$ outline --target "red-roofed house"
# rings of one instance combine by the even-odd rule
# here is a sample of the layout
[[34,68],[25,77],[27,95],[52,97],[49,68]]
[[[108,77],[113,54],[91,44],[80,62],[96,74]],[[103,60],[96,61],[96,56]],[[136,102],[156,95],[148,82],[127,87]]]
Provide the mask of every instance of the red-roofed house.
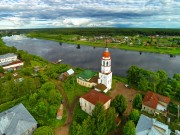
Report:
[[96,104],[98,103],[102,103],[105,109],[108,109],[110,107],[111,97],[108,96],[95,90],[92,90],[90,91],[81,97],[80,97],[79,101],[80,103],[81,109],[90,115],[92,114],[92,110],[94,109]]
[[142,107],[142,111],[145,111],[151,114],[155,113],[159,113],[164,112],[167,110],[167,107],[170,102],[170,98],[154,93],[150,91],[148,91],[145,96],[143,100]]

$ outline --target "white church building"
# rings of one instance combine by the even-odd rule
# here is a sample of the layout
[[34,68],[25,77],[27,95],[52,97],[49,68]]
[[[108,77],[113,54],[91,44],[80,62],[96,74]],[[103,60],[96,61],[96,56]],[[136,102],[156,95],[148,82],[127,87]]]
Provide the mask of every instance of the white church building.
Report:
[[112,88],[112,79],[111,64],[111,60],[110,53],[108,49],[109,48],[105,48],[105,50],[102,54],[101,65],[101,70],[98,75],[96,75],[92,73],[89,72],[91,71],[84,71],[84,72],[79,74],[78,76],[77,74],[77,83],[83,86],[88,87],[88,86],[92,88],[95,87],[93,88],[97,91],[102,91],[106,93],[107,92]]

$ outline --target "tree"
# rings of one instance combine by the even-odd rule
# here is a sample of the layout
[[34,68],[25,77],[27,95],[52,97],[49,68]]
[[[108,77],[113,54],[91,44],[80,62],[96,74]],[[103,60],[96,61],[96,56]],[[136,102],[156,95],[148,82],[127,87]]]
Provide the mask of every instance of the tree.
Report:
[[110,107],[107,111],[106,117],[106,121],[108,130],[108,132],[113,131],[116,127],[116,112],[114,107]]
[[4,68],[3,70],[2,66],[0,66],[0,73],[4,73]]
[[180,74],[174,74],[173,78],[177,80],[178,81],[180,81]]
[[123,135],[136,135],[135,126],[132,120],[128,121],[125,125],[123,129]]
[[125,97],[122,95],[117,95],[113,101],[111,102],[111,106],[115,108],[116,112],[121,116],[125,110],[127,106],[127,102]]
[[140,110],[142,105],[142,95],[141,94],[137,94],[133,100],[133,108]]
[[104,106],[102,104],[98,103],[95,107],[93,111],[92,112],[92,119],[93,117],[95,121],[94,124],[96,128],[95,133],[97,135],[103,135],[107,134],[107,130],[108,131],[106,123]]
[[144,90],[145,91],[149,89],[148,85],[149,87],[149,83],[147,79],[143,76],[141,76],[139,81],[138,84],[138,89],[140,90]]
[[37,128],[33,134],[34,135],[54,135],[52,128],[51,128],[48,126],[44,126]]
[[155,93],[156,91],[157,85],[158,85],[160,81],[159,74],[158,74],[154,72],[153,72],[150,74],[150,78],[149,79],[151,88]]
[[96,119],[93,119],[89,116],[83,121],[82,126],[82,134],[85,135],[92,135],[95,130],[95,125],[94,127],[95,122],[94,124],[95,120]]
[[167,74],[164,70],[160,70],[157,72],[159,76],[161,83],[163,80],[163,82],[167,80],[168,78]]
[[74,135],[82,135],[82,128],[80,124],[75,121],[72,122],[71,134]]
[[129,115],[128,118],[128,120],[132,120],[136,125],[138,121],[140,116],[139,111],[137,109],[133,109]]
[[139,68],[136,66],[132,66],[128,69],[127,74],[128,72],[127,77],[129,85],[137,85],[138,80],[137,79],[138,75],[139,77]]

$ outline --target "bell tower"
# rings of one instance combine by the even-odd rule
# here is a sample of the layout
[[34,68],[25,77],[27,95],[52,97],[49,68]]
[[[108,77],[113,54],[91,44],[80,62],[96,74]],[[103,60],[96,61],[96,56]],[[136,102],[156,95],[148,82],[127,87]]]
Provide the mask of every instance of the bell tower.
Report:
[[107,47],[106,46],[105,50],[102,55],[101,64],[101,72],[100,70],[99,75],[98,84],[103,84],[107,87],[107,91],[111,89],[112,85],[112,79],[111,64],[111,60],[110,53]]

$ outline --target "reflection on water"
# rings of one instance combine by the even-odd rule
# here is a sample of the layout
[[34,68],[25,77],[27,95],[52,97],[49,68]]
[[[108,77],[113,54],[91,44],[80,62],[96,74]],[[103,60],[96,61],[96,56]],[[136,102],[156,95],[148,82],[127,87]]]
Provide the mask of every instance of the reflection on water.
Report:
[[78,43],[76,48],[79,49],[80,49],[80,45]]
[[[3,37],[3,39],[9,47],[10,46],[14,46],[18,49],[25,50],[32,54],[34,54],[42,57],[50,61],[56,61],[62,58],[64,63],[69,64],[75,67],[80,67],[93,70],[100,71],[100,64],[102,53],[104,50],[104,48],[85,46],[75,45],[63,43],[63,45],[58,42],[51,41],[38,39],[34,39],[28,38],[24,36],[20,36],[22,37],[17,37],[21,40],[16,40],[12,37]],[[127,71],[130,66],[135,65],[141,67],[145,69],[154,71],[161,70],[165,70],[168,74],[169,76],[173,76],[174,73],[180,73],[180,55],[174,56],[162,54],[140,52],[132,51],[128,51],[116,49],[109,49],[112,59],[112,68],[113,74],[125,76]]]

